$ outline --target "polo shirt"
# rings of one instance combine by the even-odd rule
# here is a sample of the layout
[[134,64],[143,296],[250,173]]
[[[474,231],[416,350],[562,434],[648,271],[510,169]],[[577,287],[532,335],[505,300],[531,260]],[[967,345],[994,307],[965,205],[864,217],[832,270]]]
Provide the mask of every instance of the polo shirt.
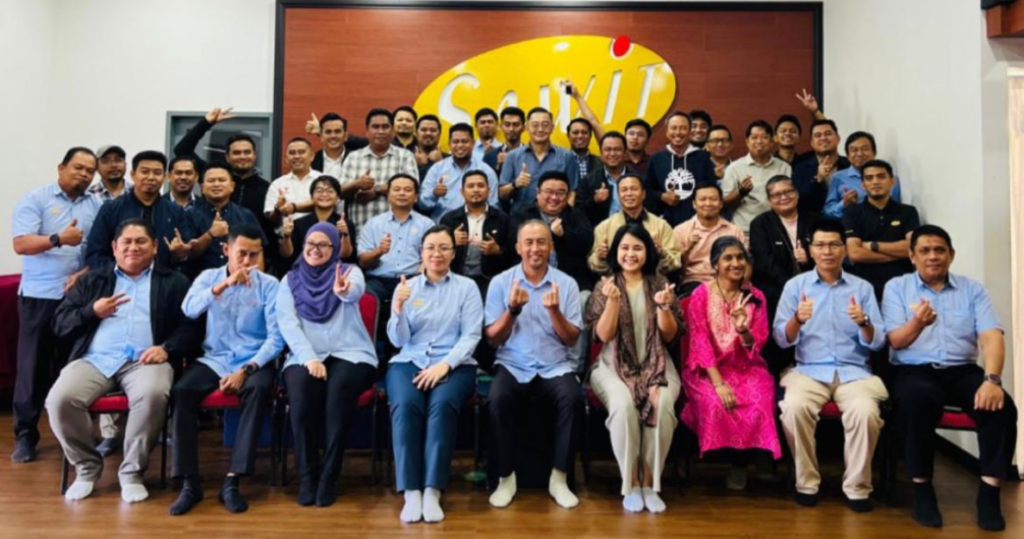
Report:
[[792,172],[791,166],[784,161],[773,156],[763,165],[758,165],[749,154],[731,163],[726,169],[721,186],[723,193],[727,195],[737,190],[741,181],[749,174],[753,184],[753,189],[741,198],[738,206],[732,212],[732,223],[749,234],[750,224],[754,218],[763,213],[772,210],[767,195],[766,187],[768,180],[777,175],[791,176]]
[[[890,199],[882,209],[878,208],[867,201],[848,207],[842,221],[848,238],[859,238],[868,247],[870,242],[894,242],[906,239],[907,234],[919,227],[920,222],[917,210],[913,206],[902,204]],[[875,289],[877,297],[881,297],[881,293],[888,281],[893,278],[913,271],[913,266],[908,258],[882,263],[856,263],[850,272],[869,281]]]

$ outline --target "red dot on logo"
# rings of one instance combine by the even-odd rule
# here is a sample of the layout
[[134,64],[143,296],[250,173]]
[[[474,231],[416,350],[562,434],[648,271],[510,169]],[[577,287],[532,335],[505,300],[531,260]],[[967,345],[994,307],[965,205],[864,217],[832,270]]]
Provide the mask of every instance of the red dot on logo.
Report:
[[613,40],[611,52],[612,52],[613,57],[618,58],[622,57],[629,51],[631,44],[630,38],[625,35],[621,35]]

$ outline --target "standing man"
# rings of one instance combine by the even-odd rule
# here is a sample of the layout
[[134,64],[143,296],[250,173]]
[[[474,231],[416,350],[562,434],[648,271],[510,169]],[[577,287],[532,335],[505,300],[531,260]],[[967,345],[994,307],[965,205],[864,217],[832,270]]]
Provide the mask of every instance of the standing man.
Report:
[[601,166],[592,169],[581,181],[576,191],[576,200],[577,206],[586,216],[591,223],[599,223],[622,209],[617,185],[622,176],[627,173],[625,164],[626,144],[626,139],[621,133],[614,131],[606,132],[600,139],[601,153]]
[[117,198],[132,188],[133,182],[125,178],[126,168],[126,153],[120,145],[107,145],[100,148],[96,155],[99,161],[97,169],[99,180],[88,189],[88,194],[96,195],[104,202]]
[[491,167],[499,175],[508,152],[522,146],[521,136],[525,126],[525,113],[518,107],[511,106],[501,110],[501,129],[505,142],[501,146],[488,150],[484,156],[484,163]]
[[839,155],[838,148],[840,138],[835,122],[829,119],[820,119],[813,122],[810,129],[811,135],[811,144],[815,159],[808,158],[799,163],[793,170],[792,178],[800,194],[801,210],[822,214],[830,183],[834,174],[849,167],[851,163],[844,157]]
[[342,174],[339,180],[342,186],[342,196],[346,201],[347,215],[357,227],[361,228],[370,218],[388,211],[387,187],[389,179],[397,174],[404,174],[418,179],[418,171],[413,153],[392,145],[394,134],[392,113],[386,109],[376,108],[368,112],[366,119],[366,126],[369,145],[365,148],[353,152],[343,165]]
[[164,196],[174,202],[184,210],[188,209],[198,200],[193,189],[200,176],[196,159],[192,156],[177,156],[170,161],[169,174],[167,179],[168,191]]
[[320,137],[322,150],[316,153],[311,164],[311,168],[331,177],[339,178],[341,174],[342,164],[350,152],[365,147],[368,141],[364,138],[349,134],[347,119],[334,112],[330,112],[318,119],[315,114],[311,114],[311,119],[306,122],[306,132]]
[[406,105],[399,107],[393,111],[394,130],[395,136],[391,143],[410,152],[415,151],[418,146],[415,127],[418,119],[418,113],[410,106]]
[[785,114],[779,117],[775,125],[775,136],[776,150],[775,157],[784,161],[792,167],[795,167],[807,159],[814,156],[814,152],[810,151],[802,153],[797,153],[796,146],[800,139],[802,132],[802,126],[799,120],[795,115]]
[[[538,181],[533,178],[539,178],[549,172],[557,172],[563,175],[568,183],[570,194],[579,184],[579,169],[575,156],[572,152],[551,144],[550,137],[554,124],[553,116],[548,110],[535,106],[527,115],[527,129],[530,136],[529,144],[521,147],[507,154],[506,161],[499,178],[499,197],[503,200],[511,200],[511,213],[515,214],[525,209],[537,198]],[[569,198],[570,205],[574,202]]]
[[498,119],[497,114],[493,109],[485,107],[477,111],[474,118],[475,127],[479,138],[473,148],[473,157],[478,160],[482,159],[487,152],[500,146],[500,144],[496,137],[496,131]]
[[696,185],[715,182],[714,167],[707,152],[701,151],[690,143],[690,118],[685,112],[677,111],[669,115],[666,121],[666,130],[669,143],[667,147],[651,156],[645,179],[645,190],[648,194],[647,208],[663,218],[675,227],[694,216],[692,198]]
[[592,136],[592,131],[589,123],[584,118],[575,118],[569,122],[567,129],[567,134],[570,144],[570,148],[574,155],[579,171],[579,178],[586,177],[590,170],[594,170],[600,167],[600,161],[597,156],[590,153],[590,143]]
[[314,205],[310,191],[310,187],[315,179],[321,175],[319,171],[313,170],[311,166],[313,155],[312,145],[306,138],[297,137],[290,140],[286,146],[286,155],[290,169],[289,173],[275,179],[271,184],[264,202],[263,212],[267,219],[279,227],[285,218],[299,219],[308,214],[312,209]]
[[703,110],[695,109],[689,113],[691,121],[690,138],[691,144],[697,148],[704,149],[708,139],[710,128],[713,124],[710,114]]
[[84,243],[102,203],[100,198],[86,193],[97,168],[97,158],[89,148],[75,147],[68,150],[57,168],[58,178],[56,183],[35,189],[24,196],[15,207],[12,228],[14,252],[22,257],[22,271],[18,294],[19,331],[17,353],[17,371],[12,408],[15,440],[11,460],[15,463],[34,462],[39,439],[38,422],[42,411],[44,399],[60,366],[66,361],[66,355],[51,328],[51,321],[64,295],[88,269],[84,264]]
[[769,179],[778,175],[789,176],[793,173],[790,166],[772,155],[772,137],[774,133],[772,126],[763,120],[755,120],[746,129],[746,141],[748,155],[727,167],[721,190],[725,193],[725,206],[731,213],[733,223],[745,232],[749,231],[751,221],[756,217],[771,209],[767,197],[766,185]]
[[[189,276],[196,276],[208,269],[221,267],[228,262],[228,251],[224,249],[232,230],[244,225],[259,226],[256,217],[246,209],[230,201],[230,196],[234,188],[234,182],[228,169],[221,165],[212,165],[205,171],[202,183],[203,199],[186,212],[190,227],[196,236],[190,246],[190,259]],[[268,240],[261,235],[262,247],[269,247]]]
[[414,151],[414,157],[416,161],[419,174],[418,178],[422,181],[433,165],[448,156],[439,149],[439,140],[441,128],[441,121],[436,115],[428,114],[419,118],[416,122],[416,134],[418,143]]
[[[864,200],[867,195],[862,183],[862,171],[864,164],[875,159],[877,151],[874,137],[870,133],[859,131],[848,136],[846,142],[846,153],[851,166],[834,174],[829,187],[824,208],[824,216],[841,222],[846,209],[851,206]],[[892,193],[892,198],[901,203],[900,181],[894,178],[895,183]]]
[[431,167],[422,184],[419,199],[419,205],[429,217],[436,222],[440,222],[441,217],[448,212],[464,207],[466,202],[462,194],[464,175],[471,171],[480,171],[485,175],[488,184],[489,196],[487,203],[496,207],[499,203],[497,194],[498,188],[497,176],[491,168],[478,159],[473,158],[472,150],[474,142],[473,128],[469,124],[461,123],[449,127],[449,148],[452,153],[437,164]]
[[515,239],[515,232],[506,213],[488,202],[493,192],[487,172],[472,169],[462,176],[461,184],[462,198],[465,202],[464,206],[450,211],[440,218],[439,222],[454,231],[455,241],[455,256],[451,266],[452,271],[473,279],[477,283],[482,298],[486,296],[487,288],[492,278],[509,267]]
[[647,144],[653,132],[651,125],[643,119],[635,118],[626,123],[624,132],[627,140],[627,155],[626,166],[631,171],[645,177],[650,159],[650,155],[647,152]]
[[709,153],[714,168],[714,172],[720,186],[725,174],[726,168],[732,163],[731,154],[733,147],[732,137],[731,132],[727,126],[719,124],[712,126],[709,130],[707,142],[704,149]]

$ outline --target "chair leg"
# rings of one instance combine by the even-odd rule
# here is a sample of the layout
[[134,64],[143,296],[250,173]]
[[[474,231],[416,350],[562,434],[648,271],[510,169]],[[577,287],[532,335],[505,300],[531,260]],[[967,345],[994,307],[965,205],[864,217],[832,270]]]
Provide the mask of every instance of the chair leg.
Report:
[[68,488],[70,468],[70,464],[66,457],[62,457],[61,487],[60,494],[64,495]]

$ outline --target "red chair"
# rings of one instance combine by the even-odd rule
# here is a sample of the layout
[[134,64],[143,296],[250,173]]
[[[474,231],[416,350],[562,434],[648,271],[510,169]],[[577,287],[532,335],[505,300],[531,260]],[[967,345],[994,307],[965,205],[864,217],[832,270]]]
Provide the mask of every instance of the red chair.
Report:
[[[101,396],[89,406],[89,413],[94,414],[126,414],[130,412],[128,397],[122,393]],[[161,460],[160,467],[160,488],[166,488],[167,434],[169,417],[165,417],[160,443]],[[68,487],[70,471],[70,464],[65,455],[62,462],[61,485],[61,494],[66,493]]]
[[[959,431],[977,431],[977,425],[967,412],[955,407],[946,406],[938,423],[936,429]],[[890,486],[896,483],[897,462],[900,456],[898,444],[890,442],[885,448],[884,469],[883,478]],[[891,441],[896,436],[890,433],[886,438]],[[885,429],[883,429],[883,437],[885,437]]]
[[[378,463],[380,459],[380,445],[377,426],[382,402],[386,401],[386,393],[375,383],[358,397],[357,406],[361,408],[372,407],[371,444],[371,474],[374,484],[378,479]],[[280,456],[280,469],[281,485],[287,484],[288,480],[287,469],[287,427],[288,401],[285,388],[281,385],[277,397],[277,405],[274,412],[277,417],[276,436],[277,449]],[[376,342],[379,313],[379,302],[374,294],[368,291],[361,298],[359,304],[361,318],[371,338],[371,342]]]

